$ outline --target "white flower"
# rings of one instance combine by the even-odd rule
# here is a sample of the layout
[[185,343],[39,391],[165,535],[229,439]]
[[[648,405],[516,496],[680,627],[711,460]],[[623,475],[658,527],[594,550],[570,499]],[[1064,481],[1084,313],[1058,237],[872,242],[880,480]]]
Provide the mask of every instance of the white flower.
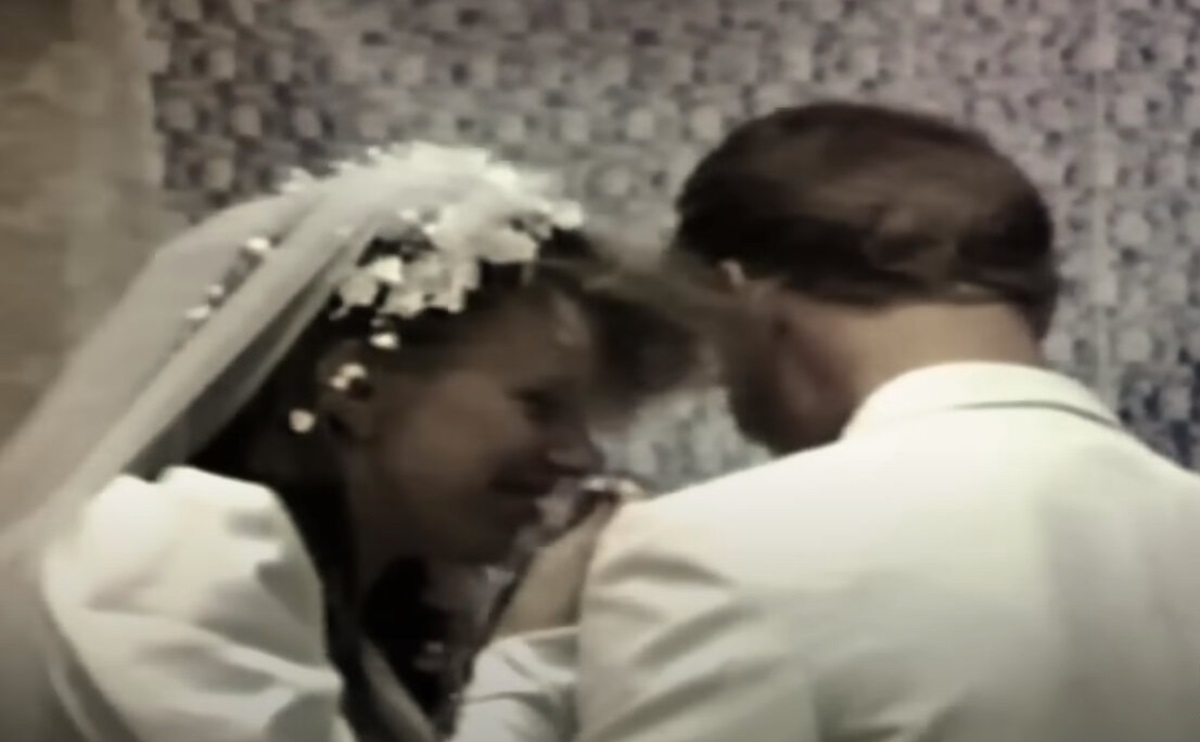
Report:
[[367,269],[373,278],[378,282],[388,286],[399,286],[403,280],[403,264],[399,257],[389,256],[374,261]]
[[[363,187],[372,191],[361,200],[364,210],[349,220],[341,236],[395,240],[402,243],[401,255],[377,258],[353,271],[337,289],[342,314],[356,307],[373,309],[377,323],[369,339],[374,346],[389,349],[399,347],[400,337],[390,325],[397,319],[410,319],[431,308],[460,313],[469,303],[471,292],[480,289],[483,263],[521,266],[523,275],[531,275],[541,246],[555,228],[574,231],[584,225],[583,211],[577,203],[555,198],[552,180],[497,159],[489,151],[416,142],[367,149],[363,155],[334,167],[337,172],[357,171],[380,176],[376,179],[339,181],[337,188]],[[341,370],[329,382],[340,386],[353,383]],[[390,192],[380,204],[374,192],[381,186]],[[312,181],[305,173],[295,180]],[[522,221],[520,228],[514,227],[514,218]]]
[[400,338],[395,332],[380,332],[372,335],[369,341],[372,347],[383,350],[394,350],[400,348]]
[[426,289],[434,287],[443,283],[447,272],[447,256],[435,253],[425,255],[409,264],[407,273],[412,284],[416,287]]
[[329,380],[329,386],[336,390],[345,392],[349,390],[355,382],[365,380],[368,376],[366,368],[362,364],[354,362],[347,362],[340,367]]
[[524,218],[519,231],[531,235],[539,240],[546,240],[552,235],[555,225],[543,212],[536,215]]
[[315,416],[312,412],[300,409],[296,409],[289,412],[289,426],[292,431],[298,434],[306,434],[312,431],[315,427],[317,421]]
[[581,206],[574,202],[564,201],[554,205],[550,212],[550,218],[554,225],[563,231],[576,231],[582,228],[585,222],[584,214]]
[[211,317],[213,313],[213,309],[207,305],[201,305],[188,310],[185,316],[187,320],[192,323],[197,324],[203,323]]
[[515,264],[531,262],[536,259],[539,249],[539,243],[530,236],[506,226],[493,231],[485,237],[480,235],[478,248],[480,259],[497,264]]
[[429,308],[436,308],[451,313],[460,313],[465,309],[468,292],[461,287],[452,285],[447,287],[441,291],[434,294],[430,299],[428,303]]
[[452,279],[455,284],[462,287],[465,291],[472,291],[480,287],[481,279],[481,272],[479,262],[474,260],[468,261],[459,261],[454,264],[452,270]]
[[272,243],[270,239],[260,236],[249,238],[243,245],[243,251],[255,257],[260,257],[269,253],[272,248]]
[[404,319],[408,319],[419,315],[426,307],[426,302],[422,292],[408,287],[399,287],[389,293],[380,311],[384,314]]
[[441,250],[452,254],[469,255],[472,248],[472,240],[475,230],[465,211],[460,208],[443,210],[426,227],[426,233],[430,240]]
[[340,286],[337,293],[340,300],[346,307],[370,307],[375,301],[379,288],[379,284],[369,272],[360,269],[354,271]]
[[490,167],[489,172],[489,179],[499,187],[511,192],[519,193],[524,185],[524,178],[520,172],[509,163],[501,162],[497,162]]

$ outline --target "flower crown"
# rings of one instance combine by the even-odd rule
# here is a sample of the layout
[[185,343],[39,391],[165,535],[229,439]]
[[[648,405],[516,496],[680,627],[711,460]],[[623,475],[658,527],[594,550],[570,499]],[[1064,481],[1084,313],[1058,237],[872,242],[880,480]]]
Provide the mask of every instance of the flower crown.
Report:
[[[482,149],[413,142],[366,150],[365,157],[337,164],[329,176],[319,177],[297,170],[283,186],[284,193],[369,185],[364,197],[378,201],[366,204],[356,229],[367,228],[364,250],[355,267],[339,278],[328,312],[335,321],[353,312],[368,313],[369,345],[385,351],[402,347],[401,324],[432,309],[458,314],[464,309],[471,293],[480,287],[484,265],[524,265],[532,269],[542,247],[555,231],[576,231],[584,225],[581,205],[555,195],[549,179],[541,174],[515,167]],[[231,278],[209,291],[209,303],[190,312],[189,319],[201,324],[248,273],[277,247],[269,238],[256,237],[243,244],[243,265],[234,268]],[[353,362],[337,370],[328,383],[344,390],[365,378],[365,369]],[[295,410],[289,424],[300,433],[311,431],[316,419],[309,411]],[[413,189],[430,186],[419,198],[411,198]]]
[[[365,171],[409,171],[454,173],[464,186],[457,195],[439,204],[419,209],[401,208],[380,213],[365,259],[341,282],[335,293],[334,320],[358,309],[372,312],[370,344],[378,349],[391,350],[401,347],[399,324],[434,309],[456,314],[465,308],[470,293],[480,287],[483,265],[532,265],[538,258],[540,249],[556,230],[577,230],[583,226],[583,212],[578,203],[548,196],[545,178],[519,169],[482,149],[445,147],[426,143],[409,143],[368,151],[365,161],[344,163],[337,168],[339,177]],[[304,187],[306,175],[292,180],[286,188]]]

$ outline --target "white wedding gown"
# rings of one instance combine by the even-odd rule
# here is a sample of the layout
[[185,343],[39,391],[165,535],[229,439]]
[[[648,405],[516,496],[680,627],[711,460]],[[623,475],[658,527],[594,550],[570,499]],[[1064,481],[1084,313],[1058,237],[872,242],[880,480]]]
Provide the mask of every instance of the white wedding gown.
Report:
[[[80,717],[73,720],[88,742],[183,740],[190,742],[349,742],[355,739],[339,710],[341,679],[326,657],[322,596],[319,578],[289,519],[271,490],[187,468],[176,468],[154,483],[127,476],[118,478],[89,504],[74,528],[51,545],[41,576],[41,587],[55,632],[76,669],[76,680],[56,687],[60,710]],[[391,732],[397,740],[426,742],[434,737],[425,719],[374,653],[366,662]]]
[[[0,742],[347,742],[353,738],[340,710],[341,678],[327,659],[320,581],[290,521],[273,494],[262,487],[172,465],[186,461],[235,415],[319,314],[384,226],[403,214],[452,211],[472,236],[509,235],[514,219],[576,212],[550,181],[475,150],[414,143],[377,152],[270,196],[222,211],[158,249],[103,324],[77,350],[23,426],[0,448],[0,710]],[[418,710],[370,650],[364,662],[396,740],[426,742],[434,736]],[[153,483],[124,473],[162,470],[167,474]]]

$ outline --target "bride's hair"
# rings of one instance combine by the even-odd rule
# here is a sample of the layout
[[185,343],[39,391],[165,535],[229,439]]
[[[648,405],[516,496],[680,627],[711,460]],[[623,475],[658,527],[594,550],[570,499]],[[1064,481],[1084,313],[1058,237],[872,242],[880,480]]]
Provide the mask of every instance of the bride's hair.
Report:
[[[400,679],[428,715],[444,727],[453,719],[453,698],[460,689],[476,640],[469,622],[423,600],[430,577],[424,563],[396,563],[372,586],[360,616],[351,616],[347,591],[354,582],[353,537],[342,486],[326,437],[318,435],[293,436],[287,428],[289,411],[312,403],[317,366],[335,343],[363,338],[371,332],[369,312],[323,313],[309,326],[256,395],[190,463],[214,473],[261,482],[278,492],[313,556],[327,590],[330,651],[346,682],[346,713],[356,727],[371,726],[374,707],[360,660],[362,633],[379,647]],[[578,231],[556,230],[544,241],[533,265],[484,265],[479,288],[470,293],[462,313],[429,310],[402,324],[403,349],[379,354],[380,363],[396,364],[422,373],[437,374],[445,355],[479,317],[513,298],[557,294],[575,302],[582,309],[596,340],[598,370],[607,402],[616,409],[629,409],[650,396],[673,389],[688,377],[696,362],[692,333],[657,309],[635,278],[647,269],[625,268],[601,240]],[[435,665],[417,663],[424,649],[434,643],[447,649]],[[368,259],[376,245],[365,251]]]

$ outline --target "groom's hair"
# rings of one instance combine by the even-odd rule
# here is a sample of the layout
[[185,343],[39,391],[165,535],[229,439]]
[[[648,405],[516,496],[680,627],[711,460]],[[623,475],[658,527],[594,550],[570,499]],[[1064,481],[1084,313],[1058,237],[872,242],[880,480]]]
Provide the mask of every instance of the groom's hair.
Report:
[[748,275],[778,279],[796,291],[835,301],[877,306],[904,300],[970,301],[1007,301],[1022,310],[1039,333],[1048,325],[1060,286],[1053,251],[1053,226],[1046,204],[1029,178],[980,133],[928,115],[869,104],[826,102],[784,109],[739,126],[705,158],[687,180],[678,201],[679,222],[676,247],[711,264],[736,260]]

